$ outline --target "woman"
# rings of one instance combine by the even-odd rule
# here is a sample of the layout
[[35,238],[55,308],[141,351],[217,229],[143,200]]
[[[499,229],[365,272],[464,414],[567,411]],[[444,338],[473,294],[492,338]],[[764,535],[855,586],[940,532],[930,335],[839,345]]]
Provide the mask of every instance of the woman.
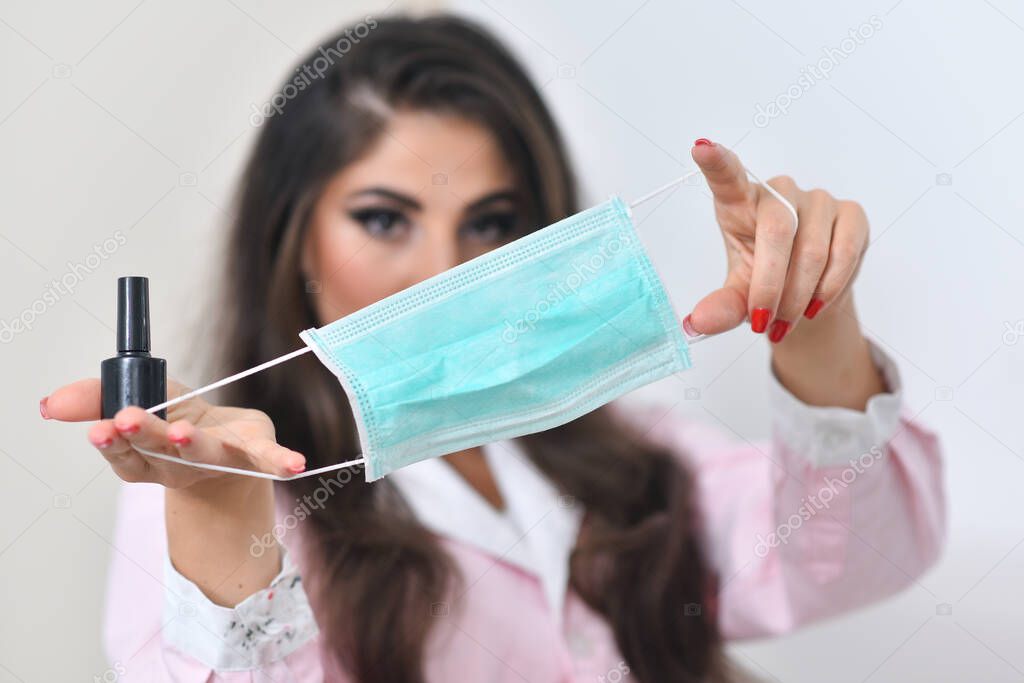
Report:
[[[167,423],[133,407],[92,425],[88,437],[123,480],[161,485],[124,487],[109,594],[106,635],[111,656],[130,679],[315,681],[576,680],[704,681],[728,679],[722,639],[774,635],[892,594],[933,564],[945,530],[940,455],[935,436],[901,414],[897,370],[859,329],[850,289],[868,240],[868,223],[860,207],[781,177],[770,181],[800,212],[796,231],[784,205],[747,180],[737,157],[723,146],[699,139],[691,152],[710,185],[728,256],[726,285],[701,301],[684,323],[690,332],[719,333],[745,322],[771,339],[774,439],[766,447],[734,443],[667,410],[613,403],[558,428],[418,463],[369,485],[356,474],[280,483],[201,470],[148,458],[133,447],[285,475],[357,457],[358,444],[348,403],[333,375],[310,354],[229,387],[217,406],[196,398],[171,408]],[[219,377],[295,349],[298,331],[324,324],[580,209],[563,145],[549,113],[517,63],[487,33],[461,19],[379,20],[351,48],[265,120],[243,179],[228,255]],[[40,403],[44,418],[98,420],[98,382],[87,379],[60,389]]]

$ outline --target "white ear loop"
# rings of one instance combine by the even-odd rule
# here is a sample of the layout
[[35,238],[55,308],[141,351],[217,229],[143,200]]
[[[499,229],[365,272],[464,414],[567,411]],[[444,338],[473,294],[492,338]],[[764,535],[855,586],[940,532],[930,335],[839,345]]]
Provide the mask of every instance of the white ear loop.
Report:
[[[279,481],[287,481],[316,475],[365,463],[365,458],[360,458],[319,468],[289,477],[285,477],[252,470],[191,461],[133,446],[134,449],[151,457],[196,468]],[[151,414],[208,392],[292,359],[311,351],[311,347],[306,346],[291,352],[184,394],[147,409],[146,412]],[[634,208],[683,183],[690,178],[700,174],[701,170],[693,170],[640,197],[628,205],[630,217]],[[795,229],[798,224],[798,213],[789,201],[768,184],[762,182],[750,170],[745,168],[746,173],[786,207],[793,218]],[[693,334],[686,332],[687,344],[694,344],[717,335]]]
[[147,409],[146,412],[153,413],[234,382],[238,380],[287,361],[308,352],[312,351],[312,347],[304,347],[230,376],[210,384],[169,400]]
[[[192,461],[156,452],[133,445],[134,449],[151,457],[170,462],[187,465],[196,468],[279,481],[285,481],[307,477],[365,463],[365,458],[360,458],[308,471],[289,477],[283,477],[276,475],[252,470]],[[177,404],[287,361],[311,351],[312,347],[304,347],[261,364],[194,390],[147,409],[146,412],[152,414],[160,410]]]
[[[699,169],[690,171],[658,188],[629,203],[630,214],[632,209],[681,184],[690,178],[702,173]],[[787,199],[771,186],[763,182],[747,168],[743,167],[748,176],[767,191],[785,207],[793,219],[795,230],[798,225],[798,215],[796,209]]]
[[[632,217],[632,209],[656,197],[661,194],[682,184],[692,177],[702,173],[699,169],[690,171],[658,188],[636,199],[628,205],[629,213]],[[763,182],[747,168],[743,169],[752,180],[761,186],[787,209],[793,219],[794,231],[799,227],[798,214],[794,206],[774,188],[768,184]],[[687,325],[682,325],[689,345],[695,344],[715,335],[697,333],[695,330],[686,330]]]
[[319,468],[288,477],[283,477],[276,475],[257,471],[185,460],[181,458],[151,451],[134,445],[133,449],[152,457],[166,461],[190,466],[196,468],[236,474],[278,481],[288,481],[316,475],[364,463],[366,459],[360,458]]

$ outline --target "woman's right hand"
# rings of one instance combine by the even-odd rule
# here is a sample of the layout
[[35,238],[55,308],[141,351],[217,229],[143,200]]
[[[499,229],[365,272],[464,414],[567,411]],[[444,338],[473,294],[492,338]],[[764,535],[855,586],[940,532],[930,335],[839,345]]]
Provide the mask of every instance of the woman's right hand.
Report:
[[[262,411],[213,405],[197,397],[169,407],[167,422],[138,407],[122,408],[113,419],[101,419],[100,381],[90,378],[61,387],[39,405],[44,417],[66,421],[98,421],[89,428],[88,437],[121,479],[130,482],[154,482],[169,488],[164,498],[168,551],[174,567],[216,604],[231,607],[267,586],[280,570],[280,552],[273,533],[275,518],[274,488],[269,480],[202,469],[147,456],[139,448],[201,462],[254,470],[286,477],[304,470],[305,456],[277,444],[272,420]],[[171,380],[168,387],[170,396],[181,396],[189,389]],[[268,545],[254,554],[252,539],[268,539]]]
[[[147,456],[139,448],[199,462],[253,470],[288,477],[304,470],[305,456],[276,443],[274,425],[266,414],[258,410],[217,406],[197,397],[169,407],[167,422],[138,407],[127,407],[119,411],[114,418],[101,420],[100,381],[94,378],[79,381],[57,389],[40,405],[45,417],[65,421],[98,421],[89,428],[88,439],[109,463],[118,477],[127,482],[154,482],[173,489],[181,489],[215,478],[236,478],[241,476],[192,467]],[[189,390],[171,379],[168,383],[169,397],[177,397]]]

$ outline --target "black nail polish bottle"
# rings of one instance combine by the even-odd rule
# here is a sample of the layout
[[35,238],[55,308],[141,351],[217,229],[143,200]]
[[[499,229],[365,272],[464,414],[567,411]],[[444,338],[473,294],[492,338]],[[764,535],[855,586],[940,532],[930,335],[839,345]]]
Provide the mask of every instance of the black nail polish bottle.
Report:
[[[150,327],[148,278],[139,276],[119,277],[117,287],[117,355],[101,362],[101,387],[102,419],[112,418],[122,408],[132,405],[148,408],[166,401],[166,360],[150,356]],[[166,409],[155,413],[159,417],[166,420]]]

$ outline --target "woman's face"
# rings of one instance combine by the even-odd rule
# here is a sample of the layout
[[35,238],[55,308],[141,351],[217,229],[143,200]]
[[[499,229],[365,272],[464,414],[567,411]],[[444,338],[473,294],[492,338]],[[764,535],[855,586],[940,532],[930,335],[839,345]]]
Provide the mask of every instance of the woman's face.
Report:
[[522,233],[524,221],[515,198],[512,172],[501,153],[496,140],[490,132],[469,120],[426,112],[396,113],[386,130],[363,157],[332,177],[314,207],[303,257],[303,270],[308,281],[319,284],[313,288],[320,325],[334,320],[518,237]]

